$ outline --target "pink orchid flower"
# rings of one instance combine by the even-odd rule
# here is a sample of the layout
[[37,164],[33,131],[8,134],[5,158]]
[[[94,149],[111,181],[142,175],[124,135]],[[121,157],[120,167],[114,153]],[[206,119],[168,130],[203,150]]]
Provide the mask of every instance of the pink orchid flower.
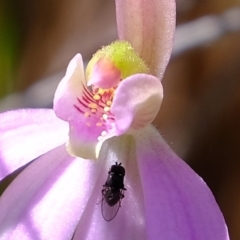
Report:
[[[116,0],[119,37],[122,41],[117,41],[98,51],[90,62],[84,75],[82,56],[78,53],[70,62],[65,76],[60,83],[56,92],[54,102],[54,111],[50,109],[25,109],[3,113],[0,117],[0,175],[1,179],[33,160],[14,180],[0,197],[0,239],[42,240],[95,239],[102,240],[113,239],[210,240],[225,240],[229,239],[227,230],[223,216],[210,190],[198,175],[170,149],[156,129],[150,125],[159,110],[163,95],[161,80],[170,57],[175,29],[175,0]],[[109,169],[115,162],[122,163],[126,172],[124,182],[126,190],[115,218],[110,221],[105,221],[102,214],[101,207],[104,198],[102,190],[108,176]]]

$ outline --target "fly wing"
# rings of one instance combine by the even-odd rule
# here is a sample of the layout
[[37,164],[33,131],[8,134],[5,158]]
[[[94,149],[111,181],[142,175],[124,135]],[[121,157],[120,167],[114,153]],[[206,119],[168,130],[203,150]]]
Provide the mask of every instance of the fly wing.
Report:
[[103,197],[101,204],[101,209],[102,215],[104,219],[104,220],[109,221],[110,221],[115,218],[115,217],[117,214],[120,207],[120,201],[118,201],[115,205],[111,206],[107,203],[105,199]]

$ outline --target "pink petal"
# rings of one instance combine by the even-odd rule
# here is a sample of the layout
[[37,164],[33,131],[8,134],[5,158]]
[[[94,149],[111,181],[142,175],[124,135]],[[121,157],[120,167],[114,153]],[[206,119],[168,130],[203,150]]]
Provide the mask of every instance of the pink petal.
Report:
[[69,140],[67,144],[67,149],[70,155],[74,156],[78,156],[87,159],[96,159],[96,148],[98,141],[98,137],[101,136],[101,132],[103,131],[101,127],[97,127],[95,124],[90,127],[86,125],[86,122],[80,118],[79,119],[75,119],[75,121],[70,122],[70,125]]
[[144,127],[153,121],[159,111],[163,96],[163,91],[161,83],[158,78],[151,75],[143,74],[135,74],[125,79],[121,82],[116,90],[114,99],[110,110],[113,115],[115,120],[111,122],[107,120],[105,126],[98,126],[97,123],[91,122],[86,123],[92,119],[88,118],[83,119],[80,117],[74,116],[70,122],[70,128],[68,150],[70,154],[88,159],[94,159],[98,156],[98,152],[103,141],[114,136],[123,134],[130,130],[137,130]]
[[89,86],[93,85],[100,88],[106,89],[114,87],[116,87],[120,81],[121,77],[121,73],[119,69],[115,67],[115,66],[112,62],[112,61],[106,58],[101,58],[103,59],[99,59],[98,61],[94,66],[91,75],[90,79],[88,81],[87,85]]
[[42,156],[25,169],[12,183],[6,190],[0,199],[0,239],[5,239],[14,240],[18,239],[25,240],[32,240],[36,239],[47,240],[53,239],[60,240],[70,240],[73,235],[80,218],[88,217],[85,213],[85,209],[87,205],[97,178],[99,174],[100,168],[96,162],[77,158],[73,159],[66,153],[65,146],[61,146]]
[[169,0],[116,0],[117,20],[119,37],[120,39],[129,41],[146,63],[150,69],[150,73],[158,77],[162,78],[164,72],[169,60],[172,50],[175,27],[176,10],[175,9],[175,0]]
[[144,127],[152,122],[156,116],[159,111],[161,104],[163,96],[163,91],[162,86],[158,78],[151,75],[143,74],[135,74],[123,80],[117,89],[115,95],[115,97],[112,104],[111,111],[115,117],[117,135],[121,135],[130,129],[137,130]]
[[162,240],[168,239],[175,240],[211,240],[215,239],[220,240],[225,240],[229,239],[226,226],[221,212],[210,190],[199,176],[171,150],[155,129],[151,127],[141,132],[135,136],[137,156],[143,190],[146,215],[145,213],[147,234],[147,239],[159,239],[160,235]]
[[49,150],[62,144],[67,140],[68,125],[56,117],[52,109],[25,109],[14,111],[6,112],[0,115],[0,180],[15,170],[41,155],[49,151]]
[[55,93],[54,100],[54,110],[57,116],[62,119],[66,121],[70,121],[77,113],[79,115],[77,110],[74,106],[74,105],[78,105],[78,97],[82,96],[83,88],[83,83],[85,83],[85,79],[84,72],[83,63],[81,54],[77,54],[70,62],[67,68],[66,74],[59,84]]
[[65,121],[69,122],[70,129],[69,134],[69,141],[67,145],[69,154],[73,156],[77,156],[88,159],[96,159],[95,150],[99,137],[104,129],[104,126],[98,126],[98,124],[100,117],[98,113],[91,117],[86,116],[85,113],[92,112],[90,108],[85,111],[81,109],[81,101],[83,101],[85,106],[89,105],[80,98],[87,96],[83,96],[83,92],[85,91],[88,97],[88,93],[84,87],[86,87],[86,83],[84,73],[82,58],[80,54],[77,54],[69,63],[65,77],[60,82],[55,94],[54,101],[54,110],[57,116]]
[[[80,221],[74,236],[74,240],[85,239],[92,239],[103,240],[110,239],[119,240],[146,239],[146,231],[144,215],[144,205],[142,189],[135,153],[135,144],[134,139],[130,136],[125,135],[112,138],[104,142],[99,157],[98,161],[102,168],[90,200],[89,201],[89,205],[85,211],[85,216]],[[125,184],[126,189],[125,196],[122,201],[121,206],[116,216],[112,221],[108,222],[104,220],[101,211],[101,204],[102,196],[101,192],[103,184],[105,183],[107,178],[109,169],[116,162],[121,162],[126,169]]]

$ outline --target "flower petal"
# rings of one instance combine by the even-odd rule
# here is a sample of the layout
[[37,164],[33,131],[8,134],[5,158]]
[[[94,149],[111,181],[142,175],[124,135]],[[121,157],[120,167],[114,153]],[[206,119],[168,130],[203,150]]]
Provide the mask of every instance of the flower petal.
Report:
[[153,127],[148,127],[135,135],[137,156],[139,167],[145,202],[147,239],[159,239],[160,235],[162,240],[168,239],[175,240],[213,240],[211,239],[225,240],[229,239],[226,226],[221,212],[210,190],[199,176],[184,162],[173,152]]
[[48,240],[52,239],[63,240],[68,240],[72,238],[78,222],[81,217],[85,216],[85,209],[99,173],[100,169],[97,162],[85,160],[78,158],[73,159],[66,153],[65,146],[60,146],[39,158],[26,168],[12,183],[3,194],[0,199],[0,240],[6,239],[13,240],[19,239],[24,240],[31,240],[35,239]]
[[[123,135],[119,137],[114,137],[105,141],[100,152],[99,158],[98,162],[102,165],[101,173],[99,176],[86,210],[86,214],[84,218],[80,220],[78,227],[74,236],[74,240],[85,239],[93,239],[104,240],[109,239],[120,240],[131,239],[146,240],[146,229],[144,215],[144,205],[142,188],[135,153],[135,145],[133,136]],[[126,175],[124,180],[125,188],[127,189],[124,194],[125,196],[122,200],[120,208],[115,218],[109,222],[104,220],[101,212],[102,198],[102,194],[101,192],[103,185],[106,181],[108,176],[108,172],[110,168],[116,162],[121,162],[126,170]]]
[[67,141],[68,124],[67,124],[56,117],[52,109],[27,109],[23,110],[19,110],[7,112],[0,115],[0,180],[15,170],[24,165],[53,148],[62,144]]
[[164,72],[170,57],[172,50],[175,27],[175,23],[176,13],[174,0],[150,0],[152,1],[144,0],[116,0],[116,8],[119,39],[129,41],[146,63],[150,69],[150,73],[158,77],[162,78]]
[[135,74],[130,77],[126,78],[119,86],[116,91],[116,95],[112,104],[111,111],[115,117],[116,129],[117,135],[121,135],[130,129],[137,130],[144,127],[152,122],[155,117],[159,111],[161,104],[163,96],[163,91],[161,83],[158,78],[151,75],[143,74]]
[[98,143],[98,138],[101,134],[102,130],[102,128],[98,127],[95,125],[91,127],[90,127],[86,125],[85,121],[80,121],[80,119],[76,119],[76,121],[74,121],[70,122],[70,126],[69,139],[67,145],[67,149],[70,155],[74,156],[78,156],[87,159],[96,159],[96,147]]
[[80,157],[87,159],[95,159],[96,157],[95,150],[99,137],[104,129],[104,126],[100,125],[99,127],[99,122],[101,117],[98,113],[92,114],[89,105],[93,104],[95,103],[88,103],[88,98],[92,97],[86,87],[86,83],[84,73],[82,58],[80,54],[77,54],[70,62],[68,66],[66,74],[59,84],[55,94],[54,101],[54,110],[57,116],[65,121],[69,122],[69,140],[67,145],[67,149],[70,155]]
[[103,59],[99,59],[98,61],[94,66],[91,74],[91,78],[89,80],[87,84],[89,86],[93,85],[100,88],[106,89],[114,87],[116,87],[120,81],[121,77],[121,73],[119,69],[112,63],[112,61],[106,58],[101,58]]
[[83,88],[83,82],[85,85],[85,80],[83,64],[82,58],[81,54],[77,54],[70,62],[67,68],[66,74],[59,84],[55,93],[54,100],[54,110],[57,116],[62,119],[69,122],[78,112],[74,105],[78,105],[78,97],[82,96]]

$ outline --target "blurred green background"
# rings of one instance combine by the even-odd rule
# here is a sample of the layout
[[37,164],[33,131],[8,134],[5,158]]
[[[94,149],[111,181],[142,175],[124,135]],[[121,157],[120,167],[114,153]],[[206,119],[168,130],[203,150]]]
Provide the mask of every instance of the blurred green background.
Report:
[[18,59],[19,61],[19,51],[21,44],[20,45],[21,32],[19,22],[19,16],[13,11],[17,10],[12,6],[12,1],[1,1],[0,4],[0,62],[0,98],[1,98],[8,94],[12,92],[16,89],[16,85],[14,80],[16,72],[17,64]]

